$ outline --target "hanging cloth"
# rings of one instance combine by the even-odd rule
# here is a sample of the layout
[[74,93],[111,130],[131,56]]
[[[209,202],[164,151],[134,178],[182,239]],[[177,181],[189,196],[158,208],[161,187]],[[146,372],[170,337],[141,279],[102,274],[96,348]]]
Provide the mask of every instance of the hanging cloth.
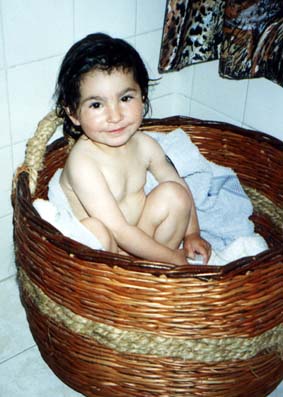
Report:
[[235,79],[240,79],[258,77],[265,77],[283,86],[283,1],[273,0],[167,0],[165,17],[159,63],[159,73],[179,70],[194,63],[219,59],[219,76]]
[[225,0],[207,0],[203,1],[195,0],[167,0],[162,42],[159,65],[159,72],[165,72],[179,70],[189,65],[194,63],[218,59],[219,55],[219,45],[222,40],[222,30]]
[[224,23],[223,28],[223,40],[221,46],[221,51],[219,67],[219,72],[222,77],[227,77],[235,79],[240,79],[258,77],[265,77],[283,86],[283,2],[276,0],[227,0],[226,2]]

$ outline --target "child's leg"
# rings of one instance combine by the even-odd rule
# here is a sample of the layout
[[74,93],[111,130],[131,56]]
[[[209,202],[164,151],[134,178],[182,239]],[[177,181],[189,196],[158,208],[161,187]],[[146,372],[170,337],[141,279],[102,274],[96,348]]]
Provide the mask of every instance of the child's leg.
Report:
[[94,218],[89,217],[82,220],[81,221],[81,222],[88,230],[92,232],[99,241],[105,250],[115,253],[119,252],[118,251],[118,247],[114,238],[112,234],[108,229],[102,222],[95,218]]
[[177,249],[184,237],[189,222],[192,205],[192,199],[184,187],[175,182],[164,182],[157,186],[147,197],[145,206],[139,222],[137,226],[157,241],[172,249]]

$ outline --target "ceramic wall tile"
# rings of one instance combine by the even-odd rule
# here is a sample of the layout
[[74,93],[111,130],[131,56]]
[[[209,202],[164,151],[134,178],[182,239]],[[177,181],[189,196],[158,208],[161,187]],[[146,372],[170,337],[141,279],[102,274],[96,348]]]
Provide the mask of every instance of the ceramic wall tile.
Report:
[[44,1],[39,2],[36,0],[2,0],[2,8],[4,24],[5,44],[7,62],[8,66],[20,64],[44,58],[58,55],[64,52],[73,40],[73,8],[72,1],[68,0],[62,0],[58,1],[54,0]]
[[6,80],[6,76],[4,70],[0,70],[0,109],[1,131],[1,136],[0,147],[8,145],[11,143],[10,128],[9,119],[8,106],[7,89]]
[[233,124],[239,126],[242,124],[238,121],[233,119],[222,113],[218,112],[211,108],[196,101],[192,100],[191,99],[191,104],[189,116],[194,118],[198,118],[202,120],[206,120],[215,121],[225,122]]
[[267,79],[262,78],[260,79],[254,79],[249,81],[247,98],[244,121],[248,125],[256,129],[267,133],[283,141],[283,88]]
[[[12,214],[0,218],[0,226],[1,234],[0,245],[1,259],[0,276],[0,280],[3,280],[15,274],[16,269],[15,268],[14,254],[12,234],[13,231],[12,226]],[[0,295],[0,308],[2,303],[6,301],[4,295]],[[0,346],[1,344],[1,337],[3,329],[1,331],[1,321],[0,324]],[[0,358],[1,356],[1,348],[0,350]]]
[[219,77],[218,70],[218,61],[214,61],[212,62],[207,62],[200,64],[194,65],[195,71],[193,85],[193,99],[211,108],[217,112],[222,113],[233,119],[241,122],[243,118],[248,81],[244,80],[239,81],[226,79]]
[[5,190],[9,190],[11,188],[12,174],[13,176],[12,165],[12,156],[11,149],[8,145],[7,147],[1,148],[0,149],[0,169],[2,170],[1,174],[0,183],[0,189],[1,191]]
[[[11,189],[9,188],[7,189],[0,189],[0,204],[1,202],[0,211],[0,217],[6,216],[12,212],[11,199]],[[12,184],[10,180],[10,185]]]
[[[0,69],[4,68],[5,64],[4,53],[4,42],[3,37],[2,20],[0,17]],[[1,14],[1,9],[0,12]],[[1,89],[0,91],[1,93]]]
[[0,305],[0,316],[1,320],[0,325],[0,363],[22,352],[28,348],[35,345],[27,323],[25,312],[19,298],[19,292],[15,276],[1,282],[0,295],[0,302],[9,302],[9,305],[3,304]]
[[166,6],[166,0],[137,0],[137,29],[136,33],[138,34],[163,28],[164,19]]
[[8,85],[10,101],[11,126],[12,132],[12,138],[14,143],[25,140],[33,135],[39,121],[52,109],[54,105],[52,97],[53,97],[59,66],[61,62],[61,57],[56,57],[36,62],[23,65],[8,70]]
[[271,393],[269,397],[282,397],[283,395],[283,382],[281,382],[276,389],[275,389],[273,393]]
[[161,96],[175,93],[187,97],[191,97],[192,93],[193,72],[193,68],[185,68],[177,72],[164,73],[159,75],[160,78],[153,87],[151,91],[151,97],[154,98]]
[[152,108],[152,118],[162,118],[171,116],[182,115],[187,115],[189,110],[190,100],[184,96],[175,94],[170,94],[172,95],[168,95],[151,100]]
[[103,32],[118,37],[126,38],[135,34],[136,22],[136,1],[132,0],[109,0],[105,1],[95,0],[75,0],[75,36],[76,40],[80,39],[88,34],[96,32]]
[[65,385],[50,369],[41,357],[37,347],[33,347],[14,358],[0,365],[0,396],[27,397],[83,397],[82,395]]
[[158,70],[159,53],[160,49],[161,35],[162,34],[161,30],[156,31],[137,36],[136,41],[136,48],[143,60],[149,72],[150,78],[156,78],[160,77]]

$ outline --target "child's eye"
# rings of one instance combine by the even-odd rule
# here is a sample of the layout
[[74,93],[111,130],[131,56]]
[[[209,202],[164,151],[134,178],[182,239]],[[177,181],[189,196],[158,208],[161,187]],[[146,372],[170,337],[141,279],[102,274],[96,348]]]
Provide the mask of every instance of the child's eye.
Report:
[[99,102],[95,102],[91,103],[90,107],[96,109],[100,108],[101,107],[101,103]]
[[122,102],[129,102],[132,98],[133,100],[133,96],[129,95],[126,95],[121,98]]

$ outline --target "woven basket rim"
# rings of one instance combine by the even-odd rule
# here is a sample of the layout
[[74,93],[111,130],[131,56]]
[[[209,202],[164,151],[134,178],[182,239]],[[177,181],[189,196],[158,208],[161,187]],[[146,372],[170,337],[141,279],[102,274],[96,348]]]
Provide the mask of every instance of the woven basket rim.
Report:
[[228,130],[233,133],[245,136],[247,131],[250,137],[257,140],[259,142],[266,142],[277,149],[283,152],[283,141],[265,132],[253,129],[248,129],[226,122],[221,121],[205,120],[180,115],[168,116],[170,117],[158,118],[144,119],[140,129],[142,130],[146,127],[157,125],[180,126],[180,125],[204,127],[205,128],[210,127],[214,127],[220,130]]

